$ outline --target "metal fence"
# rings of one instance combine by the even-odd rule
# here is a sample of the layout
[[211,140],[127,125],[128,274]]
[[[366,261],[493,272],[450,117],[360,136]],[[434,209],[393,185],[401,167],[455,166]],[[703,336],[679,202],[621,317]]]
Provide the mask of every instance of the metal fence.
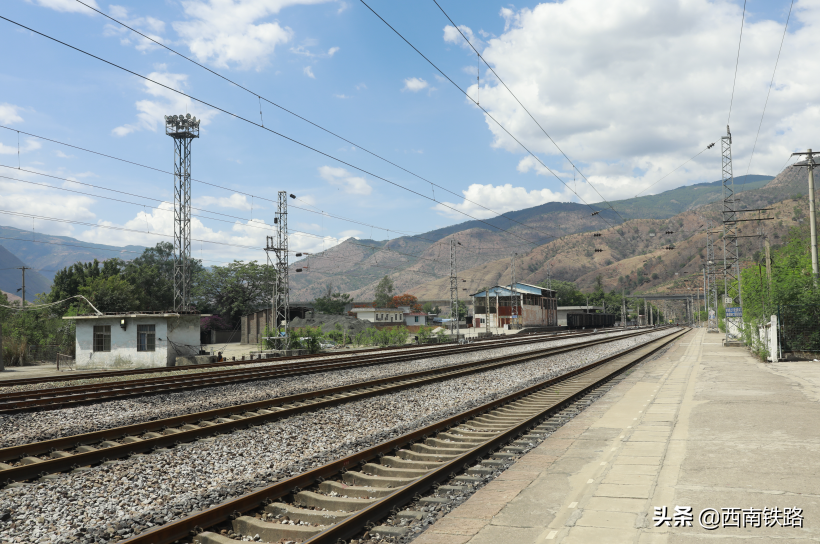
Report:
[[808,305],[784,305],[778,307],[779,341],[782,351],[795,353],[804,352],[820,352],[820,308]]

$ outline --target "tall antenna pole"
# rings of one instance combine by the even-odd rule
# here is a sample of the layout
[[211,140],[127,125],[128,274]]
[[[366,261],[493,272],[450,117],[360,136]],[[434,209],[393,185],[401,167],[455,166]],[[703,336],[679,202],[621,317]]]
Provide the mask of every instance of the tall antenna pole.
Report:
[[[722,211],[724,258],[724,279],[725,305],[736,305],[742,310],[742,301],[740,279],[736,205],[734,191],[731,146],[733,137],[727,124],[727,135],[721,138],[722,154],[723,207]],[[726,340],[728,341],[739,336],[743,326],[742,317],[727,309],[726,316]],[[729,289],[733,282],[737,282],[737,300],[730,296]]]
[[190,302],[191,290],[191,141],[199,136],[200,121],[190,114],[165,116],[166,134],[174,139],[174,311],[188,311],[192,308]]
[[281,349],[288,349],[290,343],[288,334],[289,322],[289,303],[288,248],[287,204],[288,192],[279,190],[278,197],[278,206],[275,221],[278,225],[276,246],[272,248],[276,255],[276,277],[274,283],[274,301],[275,311],[273,315],[273,329],[282,333]]
[[450,260],[450,292],[451,314],[451,334],[455,335],[457,341],[459,332],[458,325],[459,314],[458,307],[458,287],[456,271],[456,243],[455,239],[451,239],[450,247],[451,251]]

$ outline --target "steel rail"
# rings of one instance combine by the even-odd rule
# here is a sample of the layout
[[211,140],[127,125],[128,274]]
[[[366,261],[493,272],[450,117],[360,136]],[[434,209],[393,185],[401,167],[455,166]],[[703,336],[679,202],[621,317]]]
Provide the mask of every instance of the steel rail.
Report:
[[[392,346],[364,349],[349,353],[332,353],[326,352],[314,354],[295,355],[254,359],[174,366],[170,367],[144,368],[139,369],[90,372],[81,371],[78,375],[51,376],[32,378],[4,380],[0,380],[0,388],[41,383],[82,380],[134,375],[182,371],[207,368],[215,368],[281,361],[296,360],[327,357],[352,357],[373,352],[395,351],[416,349],[422,351],[451,348],[459,345],[454,342],[450,342],[443,344],[430,344],[399,346]],[[472,343],[495,342],[502,343],[508,340],[505,338],[479,339]],[[544,336],[558,336],[572,333],[561,333],[550,335],[546,333],[533,333]]]
[[[215,368],[293,360],[297,360],[317,358],[334,358],[353,357],[374,352],[413,350],[420,352],[443,350],[460,346],[455,341],[439,344],[422,344],[398,346],[391,346],[363,349],[345,353],[336,353],[326,352],[311,354],[283,356],[254,359],[225,361],[219,362],[177,366],[91,372],[81,371],[76,375],[54,376],[5,380],[0,380],[0,388],[41,383],[71,381],[156,373],[173,372],[207,368]],[[562,338],[583,335],[573,331],[541,332],[519,334],[512,338],[503,338],[497,337],[474,339],[471,344],[480,344],[495,343],[500,345],[525,338],[542,337],[551,338]]]
[[689,331],[685,330],[628,349],[554,378],[549,379],[511,394],[366,449],[204,510],[190,514],[181,519],[152,529],[124,540],[122,544],[167,544],[199,534],[205,529],[233,519],[246,512],[335,476],[346,470],[392,452],[522,398],[544,389],[590,372],[618,359],[643,349],[639,356],[598,378],[579,390],[568,392],[550,408],[513,427],[502,434],[434,470],[346,519],[311,538],[304,544],[335,544],[340,539],[355,535],[368,523],[382,518],[396,507],[412,500],[413,496],[428,489],[436,483],[449,477],[453,473],[468,467],[470,463],[496,449],[502,444],[534,427],[535,423],[556,412],[580,396],[661,349]]
[[[478,361],[384,378],[353,384],[260,401],[132,425],[0,449],[0,459],[6,461],[30,457],[51,452],[62,452],[63,448],[77,448],[83,445],[130,437],[127,443],[49,459],[36,461],[0,470],[0,482],[24,481],[54,473],[94,464],[230,432],[306,412],[438,381],[442,381],[580,349],[645,334],[645,330],[612,338],[596,339],[581,343],[542,349],[521,354],[509,355]],[[147,438],[136,438],[137,434],[172,428],[181,425],[196,426],[164,435]],[[196,425],[214,418],[218,421],[202,427]],[[336,396],[341,393],[350,393],[344,396]]]
[[[557,337],[543,338],[537,337],[499,344],[465,345],[452,346],[445,351],[408,352],[401,354],[375,354],[342,360],[334,359],[323,359],[319,361],[296,362],[288,364],[276,364],[262,367],[254,366],[238,369],[233,369],[131,380],[114,381],[76,386],[59,387],[0,394],[0,414],[13,414],[32,410],[57,409],[109,400],[117,400],[138,396],[144,396],[182,391],[212,386],[232,384],[265,379],[281,378],[348,368],[352,368],[472,352],[501,347],[513,347],[535,343],[555,341]],[[584,337],[590,334],[574,335],[573,337]]]

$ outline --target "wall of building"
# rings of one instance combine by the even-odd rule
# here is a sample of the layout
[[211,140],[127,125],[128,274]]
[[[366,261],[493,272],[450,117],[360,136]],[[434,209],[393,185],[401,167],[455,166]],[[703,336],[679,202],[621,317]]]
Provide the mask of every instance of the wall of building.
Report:
[[[178,317],[145,316],[133,317],[125,317],[126,323],[125,331],[120,325],[121,317],[82,319],[76,320],[76,368],[91,369],[97,368],[114,369],[148,368],[173,366],[177,356],[194,355],[198,353],[200,340],[200,315],[183,315]],[[137,351],[137,339],[138,325],[155,325],[155,351]],[[94,326],[111,326],[111,350],[94,352],[93,347],[93,336]]]

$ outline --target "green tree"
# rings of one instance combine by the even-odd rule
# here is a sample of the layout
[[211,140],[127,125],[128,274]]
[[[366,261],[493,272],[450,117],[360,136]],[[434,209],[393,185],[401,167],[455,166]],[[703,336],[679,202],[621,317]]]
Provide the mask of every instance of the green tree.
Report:
[[345,314],[344,313],[345,306],[351,302],[352,298],[348,294],[336,293],[325,296],[316,298],[314,302],[314,306],[317,311],[321,313],[339,315]]
[[[586,295],[579,290],[573,282],[557,280],[552,280],[552,290],[557,292],[558,305],[563,306],[573,306],[586,304]],[[548,282],[543,282],[538,286],[548,288]]]
[[375,298],[374,307],[379,308],[388,308],[392,302],[392,298],[394,290],[394,286],[392,281],[388,276],[384,276],[377,285],[375,289]]
[[101,312],[124,312],[137,310],[138,298],[134,287],[118,274],[109,276],[100,276],[87,281],[85,286],[80,288],[80,294],[84,296]]
[[254,261],[248,262],[235,261],[225,266],[215,266],[209,271],[202,272],[199,276],[195,292],[195,298],[198,308],[203,309],[207,308],[221,316],[234,328],[242,316],[248,314],[270,305],[275,275],[274,269]]

